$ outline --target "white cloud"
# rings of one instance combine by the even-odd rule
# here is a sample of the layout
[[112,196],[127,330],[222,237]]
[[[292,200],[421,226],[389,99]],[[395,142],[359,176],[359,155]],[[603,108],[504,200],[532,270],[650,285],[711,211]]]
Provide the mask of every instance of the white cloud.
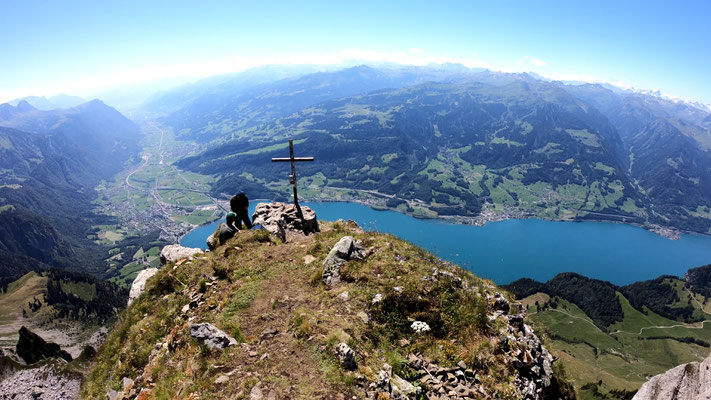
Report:
[[418,48],[412,48],[409,50],[411,54],[419,54],[423,52],[423,50]]
[[539,67],[547,66],[549,64],[548,63],[538,58],[530,56],[525,56],[517,62],[520,65],[527,64]]

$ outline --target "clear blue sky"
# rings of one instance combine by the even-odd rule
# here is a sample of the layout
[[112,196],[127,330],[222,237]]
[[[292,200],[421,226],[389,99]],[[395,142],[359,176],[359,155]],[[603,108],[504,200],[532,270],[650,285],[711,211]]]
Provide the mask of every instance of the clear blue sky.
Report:
[[108,87],[161,78],[190,78],[241,69],[267,62],[298,62],[329,63],[350,57],[419,63],[447,60],[511,71],[529,70],[556,78],[584,78],[623,82],[637,88],[659,89],[666,94],[711,103],[711,1],[573,1],[348,1],[251,1],[242,3],[233,1],[55,1],[5,0],[0,2],[0,102],[21,95],[50,95],[61,91],[82,96]]

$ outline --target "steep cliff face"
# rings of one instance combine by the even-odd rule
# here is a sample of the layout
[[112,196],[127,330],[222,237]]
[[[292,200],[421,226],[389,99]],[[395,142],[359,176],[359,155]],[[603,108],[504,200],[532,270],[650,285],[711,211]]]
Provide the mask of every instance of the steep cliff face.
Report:
[[83,386],[80,398],[190,398],[194,399],[243,398],[351,398],[475,398],[556,399],[573,397],[569,387],[559,376],[555,362],[526,322],[521,305],[509,302],[496,286],[393,236],[365,232],[352,223],[321,223],[321,233],[305,236],[291,235],[285,244],[267,231],[244,231],[211,252],[168,263],[146,282],[145,291],[128,307],[97,355],[96,362]]
[[655,376],[642,386],[632,400],[706,400],[711,398],[711,355],[702,362],[694,362],[678,366],[664,373]]

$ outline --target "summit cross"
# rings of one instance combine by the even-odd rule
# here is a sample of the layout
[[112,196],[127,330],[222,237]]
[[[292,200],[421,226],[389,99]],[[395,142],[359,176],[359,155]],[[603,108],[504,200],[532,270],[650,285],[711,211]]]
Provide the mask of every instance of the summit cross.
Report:
[[290,183],[293,187],[294,203],[296,207],[300,212],[300,207],[298,202],[296,178],[295,162],[310,162],[314,161],[314,157],[294,157],[293,140],[289,140],[290,157],[286,158],[272,158],[271,161],[274,162],[291,162],[291,168]]

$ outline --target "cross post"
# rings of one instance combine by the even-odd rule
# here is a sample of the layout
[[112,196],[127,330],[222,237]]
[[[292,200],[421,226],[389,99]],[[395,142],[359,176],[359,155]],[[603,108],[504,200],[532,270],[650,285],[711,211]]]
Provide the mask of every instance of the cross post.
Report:
[[290,157],[286,158],[272,158],[272,162],[290,162],[291,166],[290,184],[293,186],[294,203],[296,207],[300,215],[301,211],[298,201],[297,190],[297,180],[295,166],[295,162],[310,162],[314,161],[314,157],[294,157],[293,140],[289,140]]

